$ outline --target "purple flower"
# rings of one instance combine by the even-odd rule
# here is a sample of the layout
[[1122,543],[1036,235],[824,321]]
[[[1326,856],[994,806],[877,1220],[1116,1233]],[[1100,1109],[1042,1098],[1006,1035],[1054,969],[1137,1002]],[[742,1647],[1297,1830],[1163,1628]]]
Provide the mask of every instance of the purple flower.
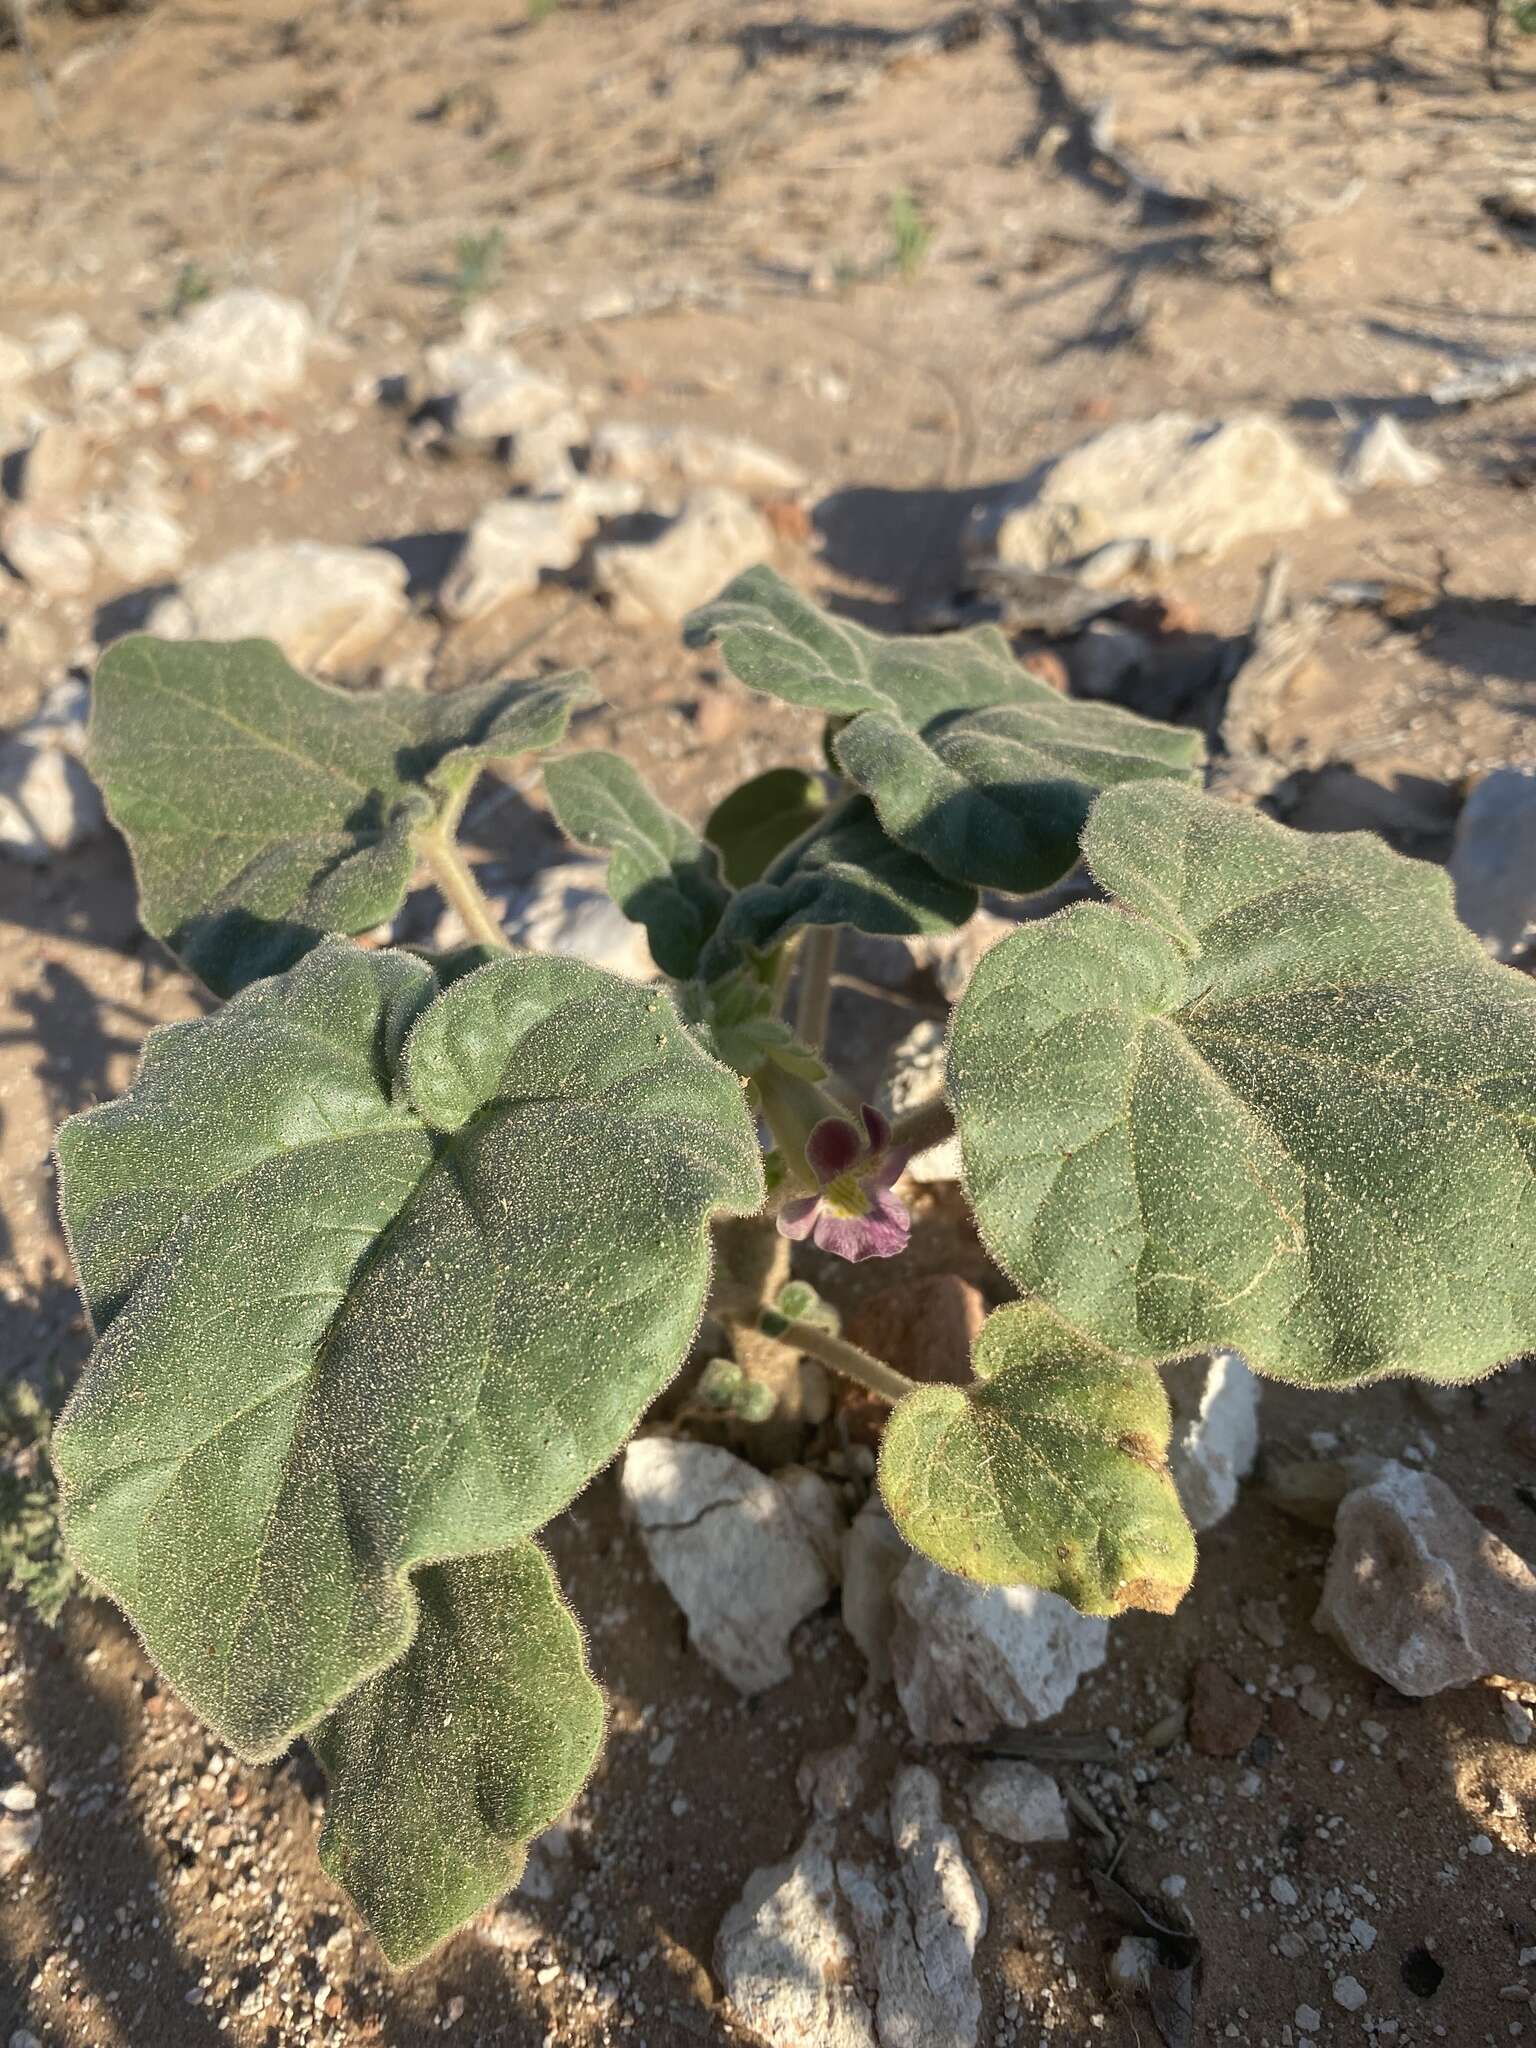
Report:
[[809,1236],[820,1249],[851,1262],[897,1256],[907,1247],[911,1219],[905,1206],[890,1191],[907,1163],[908,1150],[890,1148],[891,1128],[886,1118],[866,1104],[860,1112],[864,1130],[839,1117],[825,1118],[813,1128],[805,1145],[805,1159],[817,1182],[817,1193],[787,1202],[778,1214],[778,1231],[796,1242]]

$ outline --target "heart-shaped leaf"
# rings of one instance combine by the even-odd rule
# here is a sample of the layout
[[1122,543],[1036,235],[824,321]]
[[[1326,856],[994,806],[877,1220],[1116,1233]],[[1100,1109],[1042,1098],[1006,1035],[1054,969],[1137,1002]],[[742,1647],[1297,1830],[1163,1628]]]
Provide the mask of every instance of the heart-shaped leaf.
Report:
[[1110,791],[1096,803],[1083,844],[1093,874],[1123,907],[1081,905],[1023,929],[984,956],[953,1021],[949,1076],[969,1190],[986,1243],[1017,1284],[1117,1350],[1146,1358],[1230,1345],[1260,1371],[1304,1384],[1346,1383],[1399,1372],[1454,1383],[1536,1346],[1536,1267],[1527,1248],[1536,1211],[1536,984],[1491,962],[1455,918],[1444,872],[1397,856],[1369,834],[1307,835],[1168,784]]
[[441,696],[405,691],[355,693],[320,685],[295,670],[270,642],[174,643],[139,636],[118,642],[104,656],[96,673],[89,759],[113,819],[129,842],[139,882],[143,922],[218,994],[287,967],[327,932],[359,933],[393,914],[403,900],[415,860],[414,837],[445,808],[456,804],[484,762],[551,745],[562,736],[573,708],[592,695],[579,675],[532,683],[497,683]]
[[894,843],[884,832],[869,801],[856,796],[841,803],[810,838],[798,841],[769,866],[762,879],[733,898],[703,956],[701,972],[709,979],[733,970],[747,951],[767,953],[803,927],[849,925],[868,934],[899,936],[948,931],[965,922],[976,910],[976,891],[941,877],[925,861]]
[[402,1658],[345,1699],[311,1734],[311,1743],[331,1782],[320,1862],[352,1896],[391,1962],[413,1964],[489,1901],[515,1886],[525,1861],[525,1844],[563,1811],[583,1785],[601,1744],[603,1700],[587,1669],[581,1636],[539,1547],[525,1542],[501,1553],[422,1568],[412,1585],[418,1605],[416,1633]]
[[1163,1385],[1151,1367],[1116,1355],[1066,1325],[1041,1302],[1005,1306],[991,1316],[975,1342],[972,1387],[927,1386],[899,1401],[886,1425],[878,1481],[892,1517],[908,1542],[949,1570],[988,1584],[1026,1583],[1056,1593],[1090,1615],[1113,1615],[1132,1607],[1167,1613],[1177,1605],[1195,1573],[1195,1543],[1167,1466],[1172,1417]]
[[827,810],[828,798],[822,779],[798,769],[775,768],[758,775],[731,792],[713,810],[705,826],[705,838],[719,850],[726,880],[733,889],[743,889],[761,878],[771,863],[787,848],[816,828]]
[[818,611],[768,568],[755,568],[687,623],[691,644],[717,639],[734,674],[760,691],[850,719],[831,743],[841,771],[872,799],[886,833],[951,880],[1027,895],[1050,886],[1073,867],[1089,805],[1100,789],[1129,781],[1197,778],[1203,745],[1193,731],[1164,726],[1110,706],[1068,699],[1018,666],[1002,633],[990,626],[942,637],[885,637]]
[[611,1458],[683,1360],[705,1302],[711,1216],[753,1210],[763,1200],[760,1158],[738,1081],[696,1047],[666,996],[570,960],[525,956],[480,969],[440,993],[422,963],[329,942],[281,977],[251,987],[215,1016],[155,1034],[132,1093],[70,1121],[59,1139],[63,1207],[99,1343],[53,1439],[66,1537],[76,1562],[124,1607],[177,1688],[230,1745],[253,1757],[271,1756],[404,1650],[415,1626],[414,1566],[510,1547],[531,1535]]
[[629,763],[610,753],[592,749],[546,763],[543,778],[558,822],[571,839],[588,848],[611,853],[606,888],[629,919],[645,928],[653,957],[663,972],[683,981],[695,976],[701,949],[717,925],[730,894],[720,881],[718,855],[682,820],[654,798]]

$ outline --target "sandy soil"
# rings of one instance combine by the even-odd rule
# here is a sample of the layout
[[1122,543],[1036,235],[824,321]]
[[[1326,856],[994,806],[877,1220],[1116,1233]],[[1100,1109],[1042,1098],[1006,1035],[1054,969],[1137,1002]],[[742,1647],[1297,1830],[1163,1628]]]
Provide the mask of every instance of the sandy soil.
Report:
[[[1536,245],[1483,211],[1481,197],[1533,159],[1536,44],[1489,89],[1477,10],[1349,4],[1062,7],[1043,16],[1052,71],[985,8],[944,53],[889,62],[859,37],[785,38],[786,7],[655,0],[524,13],[465,1],[186,4],[120,22],[36,25],[41,81],[0,52],[0,327],[79,311],[99,340],[132,348],[165,312],[184,266],[298,293],[329,315],[333,337],[300,397],[199,456],[154,422],[137,437],[170,463],[202,559],[263,535],[373,541],[454,535],[501,487],[490,463],[413,450],[399,414],[358,397],[451,326],[455,239],[499,227],[505,246],[496,303],[525,322],[529,359],[557,366],[612,416],[697,420],[754,434],[817,478],[812,539],[783,541],[782,567],[877,624],[910,621],[953,591],[956,535],[972,497],[1103,424],[1177,405],[1210,417],[1262,403],[1331,460],[1351,418],[1390,410],[1446,467],[1433,489],[1378,491],[1287,543],[1297,590],[1375,577],[1421,587],[1405,618],[1344,614],[1286,699],[1278,739],[1305,751],[1284,801],[1301,826],[1374,825],[1406,851],[1442,857],[1468,777],[1536,750],[1536,394],[1464,412],[1436,411],[1424,393],[1450,371],[1536,344]],[[297,2043],[678,2043],[742,2038],[710,1973],[714,1931],[752,1869],[790,1853],[806,1826],[792,1787],[801,1758],[849,1735],[864,1667],[832,1609],[801,1629],[795,1682],[746,1707],[695,1658],[603,1479],[551,1535],[613,1710],[606,1760],[529,1890],[410,1976],[391,1977],[314,1860],[320,1780],[305,1756],[254,1769],[217,1754],[105,1607],[76,1600],[53,1632],[7,1595],[0,1618],[0,1775],[37,1789],[41,1843],[0,1894],[0,2043],[30,2034],[49,2048],[288,2048]],[[1255,1486],[1204,1547],[1197,1587],[1173,1620],[1127,1620],[1058,1725],[1100,1739],[1106,1761],[1066,1769],[1127,1842],[1123,1869],[1148,1888],[1177,1875],[1206,1959],[1197,2040],[1495,2044],[1536,2032],[1520,1950],[1536,1943],[1536,1757],[1510,1743],[1492,1690],[1405,1704],[1309,1627],[1328,1539],[1282,1518]],[[124,850],[109,838],[38,871],[0,865],[0,1361],[35,1378],[77,1367],[85,1341],[54,1213],[48,1146],[58,1117],[125,1085],[144,1029],[200,1007],[184,975],[137,932]],[[751,700],[668,634],[619,629],[593,601],[553,588],[436,651],[446,677],[501,660],[594,667],[610,708],[588,730],[645,766],[665,798],[692,816],[748,772],[815,753],[813,722]],[[963,1824],[993,1909],[980,1961],[986,2043],[1149,2042],[1150,2021],[1110,2000],[1103,1957],[1118,1935],[1086,1884],[1083,1843],[1015,1853]],[[1401,1386],[1345,1398],[1267,1395],[1265,1441],[1306,1449],[1313,1434],[1427,1462],[1514,1545],[1536,1559],[1529,1377],[1513,1371],[1435,1411]],[[0,574],[0,726],[20,723],[120,589],[44,609]],[[1218,1661],[1263,1701],[1263,1742],[1237,1760],[1149,1743],[1204,1658]],[[1224,195],[1211,218],[1146,218],[1081,157],[1065,96],[1084,107],[1114,97],[1120,139],[1172,187]],[[1242,628],[1269,550],[1262,541],[1162,575],[1157,590],[1205,632]],[[481,807],[480,843],[524,862],[546,828],[517,801]],[[907,192],[933,237],[912,277],[892,266],[891,201]],[[231,467],[244,438],[282,429],[297,447],[246,484]],[[913,1749],[887,1693],[865,1782]],[[1428,1945],[1446,1973],[1432,1998],[1408,1988],[1404,1960]],[[1261,1643],[1239,1618],[1251,1599],[1278,1602],[1284,1641]],[[874,0],[859,18],[882,31],[921,23],[920,7]],[[793,18],[847,31],[846,9],[814,0]],[[1330,1991],[1348,1972],[1369,1992],[1353,2014]],[[927,1757],[957,1785],[967,1758]]]

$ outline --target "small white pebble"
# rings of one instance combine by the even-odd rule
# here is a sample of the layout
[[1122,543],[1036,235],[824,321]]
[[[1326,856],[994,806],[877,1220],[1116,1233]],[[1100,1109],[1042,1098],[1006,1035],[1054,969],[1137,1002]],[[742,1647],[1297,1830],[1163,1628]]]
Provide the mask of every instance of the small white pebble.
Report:
[[1334,2000],[1342,2008],[1349,2011],[1358,2011],[1366,2004],[1368,1996],[1366,1989],[1352,1975],[1344,1975],[1335,1980],[1332,1989]]
[[1299,1895],[1294,1884],[1282,1874],[1278,1874],[1270,1880],[1269,1892],[1272,1899],[1278,1904],[1288,1907],[1298,1903]]
[[1187,1890],[1187,1881],[1184,1876],[1175,1874],[1167,1876],[1161,1880],[1160,1889],[1163,1895],[1171,1900],[1182,1898]]
[[1361,1732],[1369,1742],[1380,1745],[1388,1740],[1389,1731],[1386,1725],[1375,1719],[1365,1719],[1360,1724]]
[[1316,2033],[1321,2026],[1322,2014],[1315,2008],[1304,2004],[1297,2007],[1294,2017],[1295,2025],[1298,2031],[1307,2034]]
[[1486,1833],[1479,1833],[1472,1838],[1468,1845],[1471,1854],[1479,1856],[1489,1856],[1493,1850],[1493,1842]]
[[1377,1930],[1367,1920],[1357,1916],[1351,1920],[1349,1932],[1356,1943],[1363,1951],[1368,1951],[1373,1947],[1377,1937]]

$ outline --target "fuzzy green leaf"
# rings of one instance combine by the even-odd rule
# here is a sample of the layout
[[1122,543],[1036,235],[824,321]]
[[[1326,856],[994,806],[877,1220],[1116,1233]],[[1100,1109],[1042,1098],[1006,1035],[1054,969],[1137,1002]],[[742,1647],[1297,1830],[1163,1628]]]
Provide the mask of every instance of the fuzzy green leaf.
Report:
[[1456,1383],[1536,1345],[1536,984],[1491,962],[1455,918],[1444,872],[1397,856],[1368,834],[1303,835],[1170,784],[1112,791],[1096,803],[1083,845],[1094,875],[1122,906],[1082,905],[1023,929],[984,957],[954,1019],[949,1080],[971,1196],[985,1241],[1016,1283],[1116,1350],[1147,1358],[1230,1345],[1260,1371],[1303,1384],[1342,1384],[1400,1372]]
[[525,956],[480,969],[441,992],[421,962],[328,942],[283,976],[251,987],[215,1016],[154,1034],[132,1093],[69,1121],[59,1140],[63,1208],[99,1343],[53,1439],[66,1538],[75,1561],[124,1607],[176,1687],[231,1746],[254,1758],[274,1754],[407,1648],[415,1623],[413,1567],[521,1543],[567,1503],[619,1447],[683,1360],[702,1310],[710,1266],[709,1218],[754,1209],[762,1200],[761,1162],[738,1082],[698,1050],[666,996],[569,960]]
[[1110,1352],[1065,1324],[1040,1301],[1003,1307],[991,1316],[975,1343],[971,1387],[927,1386],[897,1403],[886,1428],[879,1466],[879,1486],[894,1520],[908,1542],[952,1572],[990,1584],[1032,1584],[1062,1596],[1087,1614],[1112,1615],[1133,1607],[1166,1613],[1175,1608],[1194,1575],[1196,1546],[1166,1465],[1172,1418],[1163,1385],[1152,1368]]
[[418,1606],[416,1633],[403,1657],[346,1699],[309,1737],[332,1788],[319,1852],[322,1865],[352,1896],[392,1963],[413,1964],[487,1903],[515,1885],[523,1869],[526,1843],[559,1815],[581,1789],[598,1751],[603,1723],[602,1696],[588,1673],[581,1636],[539,1547],[526,1542],[496,1554],[422,1568],[413,1584]]
[[713,978],[738,966],[744,951],[769,952],[803,927],[848,925],[870,934],[898,936],[948,931],[963,923],[976,911],[977,892],[939,876],[926,862],[895,844],[883,831],[871,804],[856,796],[828,814],[822,830],[785,850],[758,881],[733,898],[700,964],[705,978]]
[[734,674],[760,691],[850,719],[831,743],[840,770],[871,798],[888,835],[953,881],[1025,894],[1047,888],[1073,867],[1090,802],[1100,789],[1132,780],[1196,779],[1204,752],[1198,734],[1141,718],[1115,707],[1068,699],[1018,666],[1001,631],[989,626],[943,637],[885,637],[818,611],[768,568],[751,569],[688,623],[690,642],[717,639]]
[[759,775],[736,788],[715,807],[705,826],[705,838],[719,850],[726,879],[733,889],[742,889],[759,880],[775,859],[819,824],[827,808],[827,795],[821,779],[798,769],[774,768]]
[[582,846],[611,853],[606,888],[627,917],[645,928],[653,957],[663,972],[682,981],[695,976],[701,949],[714,930],[730,894],[720,881],[717,854],[681,819],[657,801],[628,763],[612,753],[592,749],[546,763],[544,783],[561,829]]
[[143,922],[218,994],[289,966],[328,932],[358,933],[394,914],[403,899],[416,858],[414,838],[487,762],[554,744],[589,691],[579,675],[532,683],[498,683],[441,696],[407,691],[357,693],[320,685],[294,669],[270,642],[176,643],[135,636],[109,648],[97,669],[88,758],[113,820],[128,840],[138,877]]
[[717,641],[731,672],[752,688],[785,701],[847,718],[865,712],[895,713],[915,729],[962,709],[991,706],[1013,698],[1026,678],[1001,631],[989,625],[945,636],[886,636],[829,615],[807,600],[772,569],[760,565],[735,578],[715,601],[691,615],[684,627],[685,641],[694,647]]

